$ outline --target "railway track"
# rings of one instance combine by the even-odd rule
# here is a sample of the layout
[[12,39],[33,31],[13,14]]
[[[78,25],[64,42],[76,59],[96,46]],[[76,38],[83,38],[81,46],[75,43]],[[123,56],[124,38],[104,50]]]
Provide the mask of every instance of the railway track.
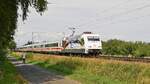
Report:
[[150,58],[136,57],[123,57],[109,56],[98,56],[98,58],[103,59],[115,60],[124,61],[135,62],[139,62],[150,63]]

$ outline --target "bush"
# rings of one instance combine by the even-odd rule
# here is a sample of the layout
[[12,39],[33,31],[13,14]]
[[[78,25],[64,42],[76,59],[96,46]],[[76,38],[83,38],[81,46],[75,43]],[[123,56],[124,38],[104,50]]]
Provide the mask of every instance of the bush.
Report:
[[32,59],[33,57],[33,53],[29,52],[30,53],[26,53],[26,58],[28,59]]
[[150,43],[138,42],[128,42],[120,40],[114,39],[113,40],[103,41],[102,45],[103,43],[103,51],[102,49],[103,53],[103,54],[110,55],[127,55],[125,56],[131,55],[137,57],[139,57],[150,56]]

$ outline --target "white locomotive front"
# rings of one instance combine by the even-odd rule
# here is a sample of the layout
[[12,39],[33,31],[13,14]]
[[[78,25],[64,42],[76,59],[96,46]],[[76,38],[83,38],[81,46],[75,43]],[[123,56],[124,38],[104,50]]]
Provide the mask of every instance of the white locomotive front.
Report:
[[61,52],[66,53],[74,53],[89,54],[99,54],[101,53],[102,45],[100,37],[98,34],[94,34],[90,32],[85,32],[80,35],[75,36],[71,37],[64,38],[66,39],[64,41],[63,39],[62,45],[64,48],[65,49]]

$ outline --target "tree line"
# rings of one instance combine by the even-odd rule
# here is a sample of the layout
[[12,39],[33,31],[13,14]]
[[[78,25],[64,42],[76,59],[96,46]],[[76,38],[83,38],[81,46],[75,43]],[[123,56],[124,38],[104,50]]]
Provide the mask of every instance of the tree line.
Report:
[[141,57],[146,56],[150,56],[150,43],[143,42],[139,41],[134,42],[128,41],[119,40],[115,39],[110,39],[112,40],[104,41],[103,40],[102,44],[103,49],[102,50],[103,54],[110,55],[116,55],[131,56]]

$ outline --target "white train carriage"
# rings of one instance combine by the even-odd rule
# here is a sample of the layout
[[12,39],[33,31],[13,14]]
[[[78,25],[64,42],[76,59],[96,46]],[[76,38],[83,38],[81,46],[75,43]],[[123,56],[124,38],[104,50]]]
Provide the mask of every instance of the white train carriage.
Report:
[[64,48],[60,46],[58,42],[43,42],[41,43],[37,43],[23,46],[19,48],[19,51],[23,51],[30,52],[30,51],[35,52],[59,52]]

